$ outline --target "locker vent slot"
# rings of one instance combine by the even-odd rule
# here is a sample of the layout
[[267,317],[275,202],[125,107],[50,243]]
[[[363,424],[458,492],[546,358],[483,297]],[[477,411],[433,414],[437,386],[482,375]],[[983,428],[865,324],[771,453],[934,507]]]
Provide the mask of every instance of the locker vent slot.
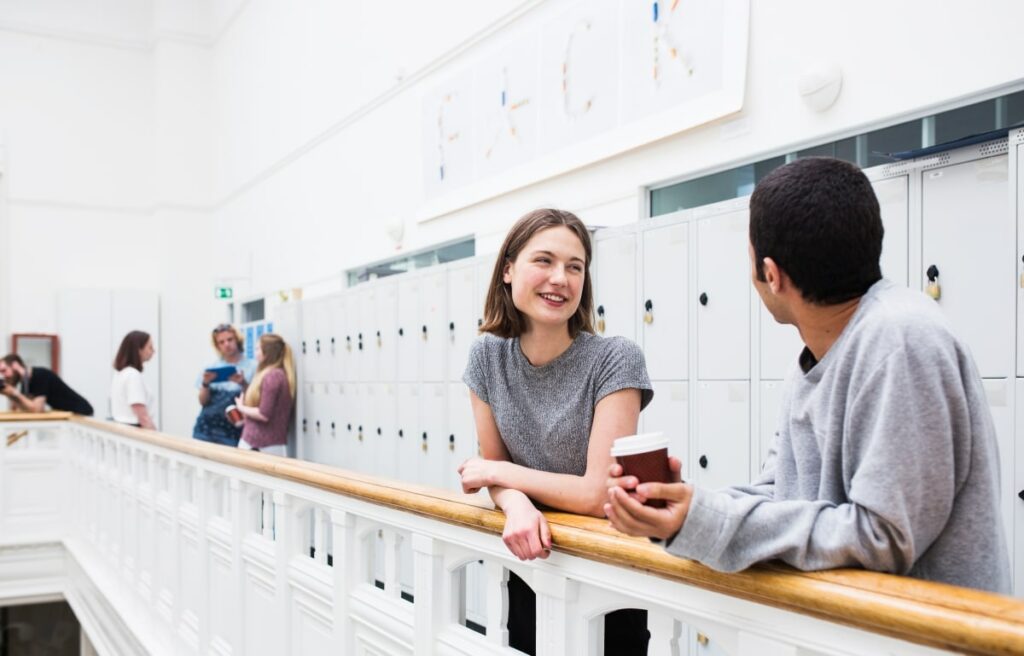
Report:
[[912,167],[912,162],[902,162],[886,165],[882,168],[883,177],[888,177],[906,174]]
[[979,155],[986,156],[997,155],[1007,153],[1009,148],[1007,141],[998,141],[982,145],[979,149]]
[[945,166],[949,164],[951,158],[949,153],[943,153],[930,157],[921,159],[921,170],[925,170]]

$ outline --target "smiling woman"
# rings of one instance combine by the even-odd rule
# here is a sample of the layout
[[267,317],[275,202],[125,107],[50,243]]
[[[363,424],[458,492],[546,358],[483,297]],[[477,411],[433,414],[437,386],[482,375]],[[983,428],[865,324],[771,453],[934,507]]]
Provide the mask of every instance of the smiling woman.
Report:
[[[551,547],[550,529],[535,503],[578,514],[601,516],[612,440],[636,433],[639,414],[654,396],[641,350],[627,339],[595,336],[592,325],[593,305],[589,268],[592,252],[589,233],[579,217],[564,211],[544,208],[523,216],[509,232],[494,268],[486,303],[482,333],[471,349],[464,379],[469,388],[482,457],[469,459],[459,467],[464,491],[473,492],[485,487],[506,516],[502,540],[521,561],[547,557]],[[535,597],[526,583],[510,572],[508,622],[510,646],[534,654]],[[645,654],[648,637],[645,611],[625,609],[607,615],[604,653]]]

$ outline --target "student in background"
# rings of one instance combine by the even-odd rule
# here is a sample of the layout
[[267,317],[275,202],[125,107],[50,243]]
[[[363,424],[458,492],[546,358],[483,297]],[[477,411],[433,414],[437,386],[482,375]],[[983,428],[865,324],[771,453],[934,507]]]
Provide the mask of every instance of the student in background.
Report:
[[114,361],[115,374],[111,386],[111,413],[113,420],[117,422],[155,430],[156,428],[149,409],[152,404],[152,395],[146,387],[142,374],[144,363],[149,361],[156,352],[151,338],[148,333],[136,330],[130,332],[123,338]]
[[236,398],[235,405],[245,419],[238,448],[250,449],[285,457],[288,430],[296,393],[295,367],[291,350],[281,337],[275,334],[264,334],[258,342],[255,352],[258,368],[254,378],[245,392]]
[[[230,324],[224,323],[213,328],[211,341],[220,358],[205,368],[196,383],[201,408],[193,430],[193,437],[200,440],[235,447],[241,435],[242,429],[231,422],[225,414],[226,408],[234,403],[235,398],[244,391],[256,372],[257,362],[244,356],[244,340],[240,331]],[[208,370],[233,366],[237,371],[227,380],[215,382],[216,373]]]
[[[606,491],[605,484],[613,439],[636,433],[639,414],[653,395],[642,352],[636,344],[622,337],[605,338],[594,334],[592,286],[589,270],[592,254],[590,234],[581,220],[569,212],[544,208],[525,215],[510,230],[493,270],[480,337],[473,343],[463,381],[468,385],[482,457],[469,459],[459,467],[465,493],[485,487],[506,516],[502,540],[521,561],[547,557],[551,547],[549,527],[537,504],[564,511],[601,517]],[[526,582],[510,572],[508,627],[511,647],[531,654],[535,652],[536,598]],[[626,609],[609,613],[605,619],[605,654],[646,654],[649,635],[646,626],[646,610]]]
[[68,411],[87,416],[93,415],[93,408],[86,400],[66,384],[59,376],[49,369],[42,367],[28,367],[18,354],[9,354],[0,359],[0,375],[4,379],[0,392],[10,399],[12,408],[26,412],[44,412],[47,405],[54,410]]

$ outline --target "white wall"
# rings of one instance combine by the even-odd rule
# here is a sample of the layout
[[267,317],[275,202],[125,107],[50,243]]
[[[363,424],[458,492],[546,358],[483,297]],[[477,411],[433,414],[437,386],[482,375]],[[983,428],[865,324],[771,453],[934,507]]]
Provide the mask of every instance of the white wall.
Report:
[[[515,32],[562,0],[448,0],[436,2],[204,0],[0,0],[0,165],[0,235],[9,234],[0,294],[8,330],[53,330],[56,290],[77,286],[155,289],[162,294],[164,426],[187,434],[195,411],[193,374],[210,358],[206,330],[223,316],[223,306],[212,300],[212,285],[228,282],[242,295],[298,287],[397,252],[383,226],[397,220],[405,225],[404,251],[475,233],[480,253],[494,248],[511,222],[529,208],[548,204],[571,208],[595,226],[628,223],[639,217],[643,186],[720,168],[919,115],[980,95],[1024,86],[1024,63],[1015,45],[1024,5],[1008,0],[973,6],[912,0],[901,2],[824,3],[811,0],[750,3],[750,48],[744,109],[737,115],[425,222],[413,219],[423,204],[422,96],[481,56],[494,41]],[[826,60],[844,70],[843,91],[834,107],[818,115],[803,106],[795,88],[801,70]],[[39,271],[41,253],[53,264]]]

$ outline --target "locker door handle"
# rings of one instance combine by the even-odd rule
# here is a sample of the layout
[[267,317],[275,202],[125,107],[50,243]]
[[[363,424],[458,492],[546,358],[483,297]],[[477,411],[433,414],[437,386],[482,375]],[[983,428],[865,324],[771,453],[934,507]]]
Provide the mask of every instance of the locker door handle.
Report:
[[604,317],[605,315],[605,310],[603,305],[599,305],[596,311],[598,319],[596,328],[599,333],[604,334],[606,325]]
[[347,431],[351,432],[352,428],[352,427],[351,423],[348,423],[347,426]]
[[336,426],[335,422],[332,421],[330,424],[330,431],[332,436],[334,436],[336,432]]
[[1022,490],[1018,493],[1018,497],[1022,500],[1024,500],[1024,490]]
[[306,341],[304,340],[303,340],[301,346],[302,355],[307,353]]
[[381,436],[382,434],[382,429],[379,427],[377,427],[376,432],[378,436]]
[[708,459],[706,455],[701,455],[698,462],[701,468],[706,469],[708,465]]
[[453,452],[454,452],[455,448],[455,438],[454,434],[450,434],[449,439],[449,450]]
[[482,318],[478,318],[477,323],[478,328],[482,326],[483,324],[483,320]]
[[332,354],[335,352],[335,338],[331,336],[330,341],[330,350]]
[[398,435],[400,438],[404,437],[404,431],[401,429],[398,430]]
[[398,335],[400,336],[404,336],[404,329],[400,327],[398,330]]
[[316,432],[319,433],[320,431],[320,421],[318,420],[316,420],[315,425]]
[[650,324],[654,321],[653,312],[653,302],[648,298],[645,302],[644,307],[645,312],[644,315],[644,321],[646,324]]
[[425,341],[427,338],[428,330],[426,325],[422,325],[422,336]]
[[308,423],[307,419],[304,418],[302,421],[302,430],[303,432],[307,432]]
[[315,343],[315,350],[318,355],[321,351],[320,344],[320,340],[316,338]]
[[706,306],[708,303],[708,296],[706,293],[702,292],[699,297],[699,301],[702,306]]
[[382,338],[381,333],[378,329],[376,332],[377,343],[378,347],[382,347]]
[[421,445],[422,451],[426,452],[428,449],[428,445],[427,441],[428,437],[426,432],[422,432],[422,441]]
[[351,351],[351,336],[346,336],[346,350]]

